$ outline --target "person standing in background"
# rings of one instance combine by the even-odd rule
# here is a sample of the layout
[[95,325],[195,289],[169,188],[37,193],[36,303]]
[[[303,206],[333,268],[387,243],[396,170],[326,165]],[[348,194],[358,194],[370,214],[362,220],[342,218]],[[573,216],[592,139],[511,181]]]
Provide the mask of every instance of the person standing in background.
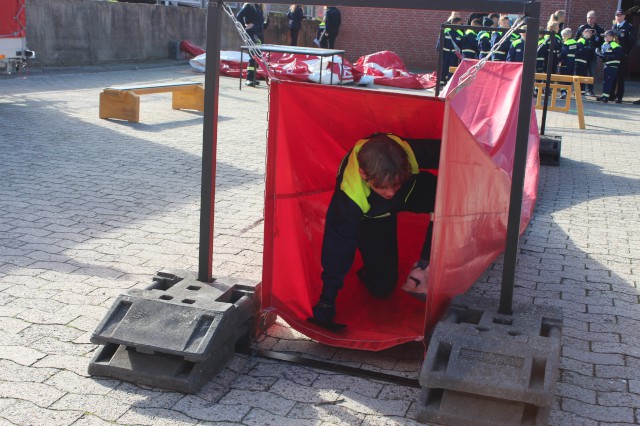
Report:
[[553,21],[558,23],[559,29],[558,33],[559,32],[561,32],[564,27],[565,19],[566,21],[566,12],[563,10],[556,10],[550,17],[549,22]]
[[624,95],[628,61],[629,55],[635,43],[635,36],[633,26],[624,18],[626,18],[624,10],[618,9],[615,15],[615,22],[611,29],[613,31],[619,45],[621,46],[623,55],[620,61],[617,77],[615,81],[614,88],[611,93],[612,98],[615,97],[615,103],[621,103]]
[[509,17],[507,15],[503,15],[500,19],[500,26],[501,30],[493,32],[491,39],[491,44],[492,48],[497,45],[499,45],[497,49],[494,52],[491,59],[493,61],[505,61],[507,54],[512,43],[520,37],[516,32],[512,33],[509,40],[502,41],[503,36],[509,29],[511,25]]
[[[248,35],[254,43],[259,45],[264,43],[264,34],[263,30],[264,22],[264,15],[261,5],[257,4],[245,3],[236,16],[236,19],[243,24]],[[254,58],[250,57],[248,64],[245,85],[254,87],[260,84],[256,79],[256,68],[257,64]]]
[[[585,49],[589,51],[589,53],[586,66],[587,76],[595,77],[596,73],[597,57],[595,54],[596,49],[600,49],[604,41],[602,35],[605,30],[596,23],[596,11],[589,11],[587,14],[587,23],[580,26],[574,38],[579,42],[580,38],[585,38]],[[593,84],[588,84],[585,91],[585,95],[591,96],[595,96],[593,90]],[[585,37],[585,32],[591,32],[591,38]]]
[[[469,59],[478,59],[478,39],[477,41],[478,33],[473,29],[466,29],[461,48],[463,57]],[[475,27],[480,27],[481,23],[480,19],[474,19],[470,24]]]
[[339,33],[339,29],[341,24],[341,12],[335,7],[331,6],[326,8],[323,20],[325,24],[324,34],[320,41],[320,47],[325,48],[333,49],[335,45],[335,41]]
[[302,21],[305,19],[303,10],[301,5],[297,4],[292,4],[289,9],[287,16],[291,39],[290,46],[297,46],[297,41]]

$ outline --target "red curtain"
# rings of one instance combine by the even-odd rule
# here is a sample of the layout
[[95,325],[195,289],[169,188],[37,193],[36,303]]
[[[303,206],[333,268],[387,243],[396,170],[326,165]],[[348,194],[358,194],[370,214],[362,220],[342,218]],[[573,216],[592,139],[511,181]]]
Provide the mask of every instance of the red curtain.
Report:
[[[399,344],[423,338],[425,329],[433,327],[453,295],[465,292],[504,249],[521,66],[501,63],[487,63],[471,85],[446,101],[429,96],[291,82],[273,81],[271,86],[267,166],[262,309],[275,312],[297,330],[320,342],[337,346],[378,351]],[[397,289],[388,300],[371,297],[354,274],[362,262],[357,258],[338,297],[336,322],[348,324],[343,331],[331,332],[306,322],[321,291],[320,256],[326,210],[335,185],[336,172],[343,157],[356,141],[375,132],[390,132],[409,139],[442,139],[442,144],[428,301],[426,305]],[[411,265],[418,257],[428,221],[427,215],[404,213],[399,216],[400,281],[404,281]],[[537,128],[533,114],[522,228],[528,223],[535,200],[537,181]],[[462,65],[453,80],[465,71]]]

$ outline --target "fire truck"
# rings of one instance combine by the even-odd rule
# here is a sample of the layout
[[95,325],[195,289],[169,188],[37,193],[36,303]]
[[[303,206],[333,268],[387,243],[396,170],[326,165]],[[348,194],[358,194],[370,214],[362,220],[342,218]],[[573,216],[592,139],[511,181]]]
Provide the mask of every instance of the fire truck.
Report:
[[27,64],[27,60],[35,56],[34,52],[27,49],[26,44],[26,23],[25,4],[26,0],[0,0],[0,41],[0,73],[10,74],[25,68]]

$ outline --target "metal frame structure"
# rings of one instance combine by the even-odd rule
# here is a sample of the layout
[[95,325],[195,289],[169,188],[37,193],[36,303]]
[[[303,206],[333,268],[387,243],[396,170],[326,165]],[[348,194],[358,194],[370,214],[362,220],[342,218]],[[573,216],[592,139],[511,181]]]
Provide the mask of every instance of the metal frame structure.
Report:
[[[306,5],[318,5],[391,9],[459,11],[498,11],[504,13],[523,15],[527,17],[527,26],[522,76],[511,191],[499,311],[503,314],[511,314],[515,273],[519,242],[519,232],[530,120],[532,109],[532,102],[529,94],[533,91],[541,8],[541,0],[393,0],[307,0]],[[222,18],[224,14],[222,0],[208,3],[205,85],[205,94],[203,138],[199,259],[198,280],[204,282],[211,282],[213,278],[213,249],[215,184],[217,149],[217,143],[219,76]],[[266,0],[265,3],[278,3],[272,0]]]

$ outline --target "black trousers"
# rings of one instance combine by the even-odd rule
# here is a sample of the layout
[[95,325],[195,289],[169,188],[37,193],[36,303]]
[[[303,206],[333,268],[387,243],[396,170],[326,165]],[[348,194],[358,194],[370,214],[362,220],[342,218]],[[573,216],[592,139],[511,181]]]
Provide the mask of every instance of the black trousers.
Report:
[[338,31],[336,30],[334,31],[333,31],[327,35],[326,33],[321,37],[320,42],[320,47],[323,48],[334,49],[335,43],[335,41],[338,35]]
[[294,29],[296,28],[290,28],[291,44],[291,46],[297,46],[297,42],[299,33],[300,32],[300,28]]
[[614,98],[614,93],[616,86],[616,81],[618,73],[618,67],[605,67],[604,72],[603,89],[602,96],[606,98]]
[[611,97],[621,101],[624,95],[625,89],[625,83],[627,71],[628,59],[625,55],[620,61],[620,63],[615,81],[613,88],[611,92]]
[[[377,218],[362,218],[358,234],[358,246],[364,265],[360,277],[371,294],[377,297],[387,297],[392,293],[396,286],[398,279],[398,252],[397,229],[397,215],[392,213],[389,217]],[[404,206],[399,210],[420,213],[430,213],[434,211],[437,180],[436,176],[426,173],[422,173],[418,176],[414,190]],[[432,223],[428,228],[420,255],[420,259],[430,260],[432,237]]]

